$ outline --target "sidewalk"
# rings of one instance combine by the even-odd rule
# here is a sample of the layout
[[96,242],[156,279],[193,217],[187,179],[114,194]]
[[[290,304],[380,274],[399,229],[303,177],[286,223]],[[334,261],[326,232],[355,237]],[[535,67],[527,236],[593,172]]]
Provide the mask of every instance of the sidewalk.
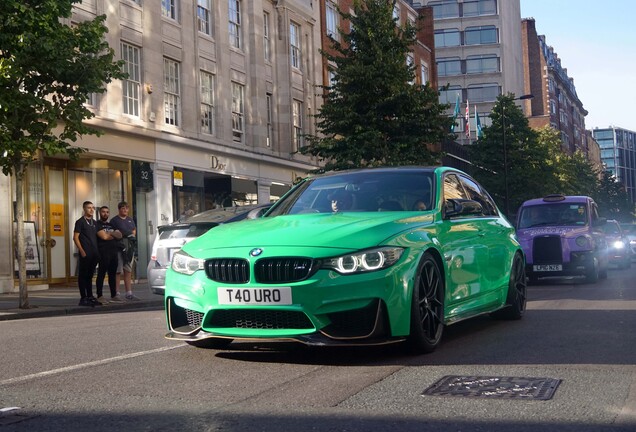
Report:
[[[111,303],[101,306],[92,307],[78,306],[80,296],[77,286],[54,286],[42,291],[29,291],[28,296],[31,309],[19,309],[19,293],[0,294],[0,321],[9,320],[77,314],[105,313],[135,309],[163,309],[163,296],[150,292],[146,280],[140,280],[138,284],[133,284],[133,294],[141,300],[137,301],[126,301],[122,303]],[[107,300],[110,296],[106,285],[105,289]],[[123,285],[120,291],[123,294]]]

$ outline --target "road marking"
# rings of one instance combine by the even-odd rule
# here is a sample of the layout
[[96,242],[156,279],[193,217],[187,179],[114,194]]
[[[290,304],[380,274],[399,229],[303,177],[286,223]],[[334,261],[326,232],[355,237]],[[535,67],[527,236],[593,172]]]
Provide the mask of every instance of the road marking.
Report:
[[178,344],[180,345],[171,346],[145,351],[133,353],[115,357],[79,364],[51,370],[13,378],[0,381],[0,386],[8,385],[45,377],[90,367],[102,365],[138,357],[151,354],[162,352],[179,348],[186,346],[186,344]]

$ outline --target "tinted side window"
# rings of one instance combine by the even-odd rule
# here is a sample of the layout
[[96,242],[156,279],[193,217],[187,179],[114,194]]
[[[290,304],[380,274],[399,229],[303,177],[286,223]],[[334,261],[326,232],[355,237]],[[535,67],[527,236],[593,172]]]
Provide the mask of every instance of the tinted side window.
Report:
[[447,211],[453,209],[453,205],[449,203],[449,200],[454,199],[466,199],[468,198],[456,174],[449,174],[444,177],[443,196],[444,194],[444,211]]
[[479,202],[482,206],[484,215],[496,215],[496,208],[487,195],[483,193],[479,185],[471,179],[466,177],[462,176],[461,181],[468,195],[469,199]]

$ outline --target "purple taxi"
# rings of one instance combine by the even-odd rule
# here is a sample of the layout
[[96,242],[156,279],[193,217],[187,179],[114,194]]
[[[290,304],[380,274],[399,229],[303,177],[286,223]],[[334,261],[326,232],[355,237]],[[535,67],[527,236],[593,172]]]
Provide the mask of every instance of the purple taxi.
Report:
[[526,256],[526,272],[532,284],[541,277],[560,276],[584,276],[587,282],[594,283],[600,278],[607,278],[608,259],[607,246],[603,229],[606,219],[599,217],[597,205],[592,198],[585,196],[566,196],[558,194],[523,202],[517,217],[517,236]]

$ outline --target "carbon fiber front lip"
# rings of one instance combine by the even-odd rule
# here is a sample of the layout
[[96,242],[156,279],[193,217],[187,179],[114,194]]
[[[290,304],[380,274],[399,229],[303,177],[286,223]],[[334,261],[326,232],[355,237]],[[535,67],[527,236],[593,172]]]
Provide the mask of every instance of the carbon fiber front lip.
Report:
[[294,342],[301,343],[310,346],[375,346],[392,344],[404,342],[406,338],[376,339],[363,340],[354,338],[350,339],[340,339],[336,340],[329,338],[321,333],[316,333],[309,335],[300,336],[291,338],[289,337],[273,338],[233,337],[217,335],[200,330],[195,333],[188,335],[170,332],[165,335],[165,339],[189,342],[201,341],[209,338],[230,339],[240,342],[267,343]]

